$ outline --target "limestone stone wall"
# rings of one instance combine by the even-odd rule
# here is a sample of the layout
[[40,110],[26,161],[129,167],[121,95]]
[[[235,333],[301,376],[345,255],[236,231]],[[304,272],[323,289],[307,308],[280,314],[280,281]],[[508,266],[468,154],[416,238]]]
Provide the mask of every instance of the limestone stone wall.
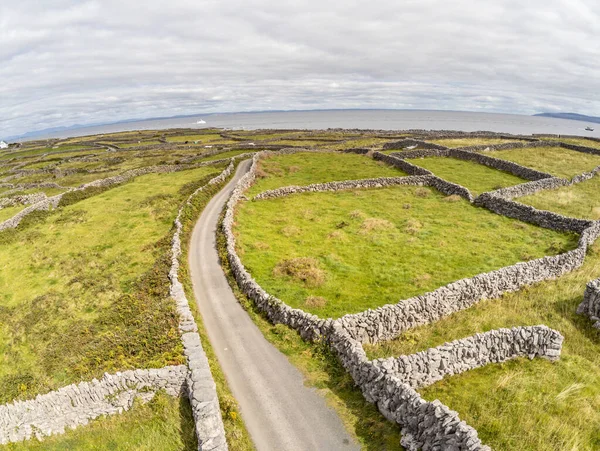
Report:
[[281,197],[293,194],[309,192],[319,192],[347,190],[361,188],[378,188],[390,186],[407,185],[425,185],[430,183],[431,176],[410,176],[406,177],[382,177],[370,179],[351,180],[320,183],[303,186],[287,186],[275,189],[265,191],[255,196],[253,200],[269,199]]
[[523,262],[469,278],[462,279],[427,293],[401,301],[396,304],[389,304],[379,308],[355,314],[346,315],[337,320],[352,338],[363,343],[376,343],[382,340],[390,340],[398,337],[401,333],[418,326],[434,322],[455,312],[466,309],[484,299],[495,299],[506,293],[516,291],[526,286],[542,281],[559,277],[580,267],[584,262],[587,246],[581,244],[578,248],[556,256],[549,256],[527,262]]
[[518,148],[548,147],[549,144],[547,142],[539,141],[527,141],[523,142],[519,141],[515,141],[513,142],[509,142],[496,144],[468,146],[458,148],[461,150],[475,152],[481,152],[502,150],[506,150]]
[[568,180],[556,177],[549,178],[528,182],[496,190],[492,192],[494,196],[510,200],[514,198],[521,197],[534,194],[540,191],[554,189],[569,185],[569,181]]
[[527,180],[537,180],[554,177],[551,174],[545,173],[520,165],[516,163],[475,152],[471,152],[459,149],[451,149],[449,155],[452,157],[475,162],[480,164],[507,172]]
[[44,193],[40,192],[41,193],[35,193],[24,195],[17,195],[9,197],[0,198],[0,208],[18,205],[25,205],[34,204],[43,201],[48,197]]
[[[407,159],[411,159],[431,157],[451,157],[468,161],[473,161],[480,164],[507,172],[522,178],[529,180],[539,180],[553,177],[552,175],[531,169],[516,163],[475,152],[463,149],[445,149],[429,149],[398,152],[392,153],[389,158],[401,159],[406,162]],[[518,146],[523,148],[530,147],[538,143],[526,143],[526,145]],[[377,152],[372,156],[376,159],[382,159],[375,154],[383,155]]]
[[383,150],[406,149],[404,148],[415,146],[420,149],[438,149],[443,150],[448,148],[437,144],[415,139],[410,138],[406,138],[398,141],[385,143],[383,146]]
[[539,210],[531,206],[520,203],[501,197],[494,192],[484,193],[477,197],[474,202],[475,205],[484,207],[498,214],[559,231],[572,231],[580,233],[593,224],[593,221],[589,220],[568,217],[549,211]]
[[[492,299],[534,283],[558,277],[583,265],[587,248],[600,234],[600,222],[585,221],[562,217],[549,219],[545,225],[582,232],[577,248],[562,254],[520,263],[493,271],[457,281],[426,294],[357,314],[346,315],[336,320],[320,318],[297,309],[293,309],[263,290],[245,269],[235,250],[235,238],[232,231],[235,206],[244,197],[243,193],[254,181],[256,164],[261,155],[255,154],[251,169],[238,183],[227,205],[223,229],[227,239],[227,253],[236,281],[242,290],[272,322],[285,324],[298,331],[306,339],[324,338],[338,356],[368,401],[375,403],[382,414],[391,421],[398,423],[402,431],[401,444],[410,450],[458,449],[475,450],[489,450],[480,440],[475,430],[460,420],[459,415],[438,401],[428,402],[421,397],[410,384],[417,387],[469,369],[519,356],[558,358],[563,337],[557,332],[542,326],[503,329],[473,336],[410,356],[369,361],[361,343],[374,343],[395,338],[408,329],[434,322],[457,311],[465,309],[484,299]],[[449,189],[452,184],[433,176],[427,170],[426,174],[404,178],[433,186],[438,180],[440,190]],[[347,186],[342,182],[314,185],[305,190],[336,189]],[[375,152],[373,157],[397,166],[400,159]],[[302,192],[304,188],[283,188],[276,190],[277,195]],[[511,201],[492,195],[491,203]],[[456,185],[466,196],[471,194],[463,187]],[[268,199],[273,193],[263,196]]]
[[600,149],[572,144],[561,142],[559,143],[560,147],[581,152],[584,153],[596,155],[600,155]]
[[346,369],[360,388],[367,401],[375,404],[380,412],[390,421],[401,426],[401,443],[408,451],[427,450],[454,450],[489,451],[489,447],[482,444],[475,429],[460,420],[457,412],[453,411],[437,400],[430,402],[424,400],[416,390],[393,375],[387,374],[378,366],[368,359],[361,344],[352,338],[338,325],[334,325],[329,340],[330,345]]
[[577,309],[577,313],[587,315],[594,323],[594,327],[600,329],[600,279],[597,279],[588,283],[584,295],[584,299]]
[[232,173],[235,167],[233,158],[226,169],[203,186],[194,191],[180,209],[174,222],[175,230],[172,241],[171,256],[171,267],[169,273],[169,278],[171,282],[170,295],[176,304],[179,317],[179,328],[189,371],[186,387],[194,418],[199,450],[207,450],[224,451],[228,450],[216,387],[205,352],[202,346],[197,326],[182,284],[178,279],[179,265],[179,259],[181,255],[181,238],[182,228],[181,217],[186,207],[190,205],[194,197],[204,190],[206,186],[223,183]]
[[[233,230],[235,208],[239,201],[243,199],[245,190],[254,182],[256,169],[259,158],[265,154],[261,152],[254,155],[250,169],[237,183],[226,206],[222,229],[226,239],[228,260],[234,277],[239,287],[274,324],[282,323],[298,331],[303,338],[311,340],[322,336],[330,324],[332,320],[324,320],[298,309],[293,309],[274,296],[270,295],[260,287],[247,271],[236,252],[236,242]],[[298,150],[292,149],[291,151],[287,150],[278,153],[292,153]]]
[[106,374],[102,379],[70,385],[27,401],[18,401],[0,406],[0,444],[4,444],[26,440],[35,437],[39,439],[55,434],[62,434],[68,429],[87,424],[91,420],[101,416],[121,413],[131,408],[134,399],[139,398],[144,402],[150,400],[158,390],[165,390],[169,395],[179,396],[183,393],[187,371],[186,366],[172,366],[158,369],[123,371],[112,375]]
[[543,325],[538,326],[518,327],[510,329],[498,329],[478,334],[410,355],[403,355],[396,358],[379,359],[372,361],[383,373],[391,375],[415,389],[430,385],[446,377],[484,366],[491,363],[498,363],[519,357],[542,357],[551,360],[558,359],[562,347],[563,337],[560,333]]
[[[208,165],[216,164],[213,162],[206,162],[193,165],[166,165],[152,166],[130,170],[119,175],[93,181],[82,185],[74,190],[84,190],[91,187],[106,187],[118,184],[123,183],[133,178],[151,173],[166,173],[192,169]],[[57,207],[64,194],[62,193],[57,195],[47,198],[28,207],[7,220],[0,223],[0,231],[10,228],[16,228],[24,217],[35,211],[46,210]],[[48,186],[59,187],[59,185],[51,184],[36,184],[36,186]]]
[[387,155],[380,152],[374,152],[372,156],[373,160],[382,161],[403,171],[410,175],[433,176],[433,173],[430,171],[413,164],[401,158],[394,157],[397,154]]

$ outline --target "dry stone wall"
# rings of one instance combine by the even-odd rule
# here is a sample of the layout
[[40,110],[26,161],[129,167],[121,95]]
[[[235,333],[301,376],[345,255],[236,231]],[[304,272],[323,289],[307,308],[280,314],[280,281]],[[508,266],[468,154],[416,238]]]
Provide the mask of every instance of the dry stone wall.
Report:
[[[151,173],[166,173],[192,169],[208,165],[216,164],[213,162],[208,162],[192,165],[167,165],[153,166],[135,169],[127,171],[119,175],[98,180],[84,184],[73,190],[84,190],[91,187],[106,187],[126,182],[133,178]],[[57,195],[47,198],[28,207],[7,220],[0,223],[0,231],[10,228],[16,228],[24,217],[35,211],[46,210],[57,207],[64,194],[62,193]],[[36,186],[46,186],[59,187],[59,185],[53,184],[36,184]]]
[[[556,218],[551,227],[564,227],[555,221],[565,221],[569,230],[577,229],[582,233],[577,248],[566,253],[521,263],[458,281],[428,293],[389,305],[333,320],[319,318],[297,309],[293,309],[263,290],[245,269],[235,251],[235,239],[232,229],[235,206],[244,197],[243,193],[254,182],[256,165],[261,155],[256,154],[249,172],[238,183],[227,205],[223,229],[227,239],[227,252],[234,276],[242,291],[251,298],[272,322],[285,324],[298,331],[306,340],[324,338],[336,353],[368,401],[375,403],[385,417],[399,424],[402,429],[401,443],[409,450],[467,449],[472,450],[489,450],[479,439],[475,430],[460,420],[459,415],[438,401],[429,402],[421,398],[414,388],[488,363],[499,362],[519,356],[558,358],[563,338],[559,333],[544,326],[525,327],[497,330],[456,341],[412,356],[369,361],[362,347],[362,343],[374,343],[395,338],[408,329],[433,322],[452,313],[469,307],[483,299],[492,299],[534,283],[558,277],[577,268],[583,264],[587,249],[600,235],[600,222],[568,222],[574,218]],[[335,182],[304,187],[286,187],[259,195],[264,199],[306,191],[343,189],[348,186],[373,186],[370,181]],[[441,189],[448,189],[448,182],[427,174],[403,178],[432,186],[436,180],[441,180]],[[373,156],[394,165],[399,159],[375,152]]]
[[448,376],[458,374],[493,363],[499,363],[519,357],[541,357],[551,360],[555,360],[559,357],[564,337],[558,332],[545,326],[519,327],[493,330],[458,340],[414,354],[391,358],[374,360],[373,364],[384,373],[396,377],[402,382],[416,389],[430,385]]
[[[250,169],[237,183],[226,206],[222,227],[226,240],[228,260],[234,277],[239,287],[274,324],[280,323],[285,324],[298,331],[303,338],[311,340],[321,337],[331,324],[331,320],[324,320],[298,309],[293,309],[274,296],[270,295],[260,287],[247,271],[241,261],[235,249],[236,243],[233,229],[235,208],[238,202],[244,198],[244,192],[254,182],[256,169],[259,158],[264,154],[261,152],[254,155]],[[294,153],[298,150],[292,149],[277,153]]]
[[373,160],[382,161],[403,171],[410,175],[433,176],[433,173],[430,171],[413,164],[403,159],[381,153],[382,152],[374,152],[372,156]]
[[207,357],[202,346],[197,326],[182,284],[178,279],[179,265],[179,259],[181,255],[181,240],[182,226],[181,219],[184,209],[190,205],[193,198],[205,189],[209,185],[222,184],[232,173],[235,167],[233,158],[225,170],[189,196],[186,202],[180,209],[174,222],[175,230],[172,241],[171,256],[171,265],[169,276],[171,282],[170,293],[176,304],[179,317],[179,327],[189,370],[187,381],[187,394],[191,404],[194,418],[199,450],[207,450],[224,451],[228,449],[215,382],[212,375]]
[[457,281],[428,293],[364,312],[344,316],[337,320],[353,339],[363,343],[375,343],[396,338],[402,333],[415,327],[431,323],[451,314],[468,308],[482,300],[499,298],[506,293],[516,291],[526,286],[542,281],[559,277],[580,267],[583,263],[587,249],[587,245],[580,245],[577,249],[555,256],[551,256],[517,264]]
[[410,147],[415,146],[420,149],[438,149],[443,150],[448,148],[437,144],[415,139],[410,138],[406,138],[401,140],[393,142],[388,142],[383,145],[383,149],[385,150],[404,149]]
[[150,400],[158,390],[165,390],[170,396],[180,396],[184,389],[187,369],[184,365],[145,370],[138,370],[119,372],[113,375],[105,374],[102,379],[70,385],[27,401],[17,401],[0,407],[0,445],[36,438],[40,440],[54,434],[62,434],[68,429],[87,424],[91,420],[104,415],[109,415],[129,410],[136,398],[146,401]]
[[426,450],[454,450],[489,451],[489,447],[482,444],[476,430],[461,421],[457,413],[438,401],[429,402],[423,399],[417,391],[393,375],[387,374],[378,366],[368,359],[361,344],[350,337],[345,330],[338,325],[334,325],[329,340],[330,345],[346,369],[360,388],[367,401],[375,404],[380,412],[390,421],[399,424],[401,428],[401,444],[409,451]]
[[600,279],[596,279],[596,280],[589,282],[584,293],[584,299],[577,309],[577,313],[586,315],[594,322],[593,327],[600,329]]
[[[187,395],[192,406],[199,446],[199,450],[210,450],[223,451],[228,450],[215,384],[211,374],[208,361],[201,344],[196,325],[182,286],[178,279],[179,259],[181,252],[180,234],[182,225],[180,219],[183,210],[193,197],[207,187],[203,186],[195,191],[180,210],[175,222],[175,232],[172,242],[172,264],[169,274],[171,282],[170,293],[176,304],[180,319],[179,327],[188,366],[168,367],[162,369],[126,371],[112,376],[106,374],[102,380],[74,384],[28,401],[19,401],[0,407],[0,444],[47,436],[58,433],[64,433],[67,427],[74,428],[102,415],[120,413],[129,409],[136,397],[146,400],[151,399],[157,390],[162,389],[173,396]],[[161,166],[130,171],[120,176],[93,182],[84,186],[109,186],[149,172],[171,172],[182,167]],[[225,170],[209,181],[208,185],[223,183],[231,174],[234,168],[233,158]],[[56,206],[60,200],[60,195],[45,200]]]
[[270,190],[261,193],[255,196],[254,200],[270,199],[287,196],[293,194],[312,192],[325,192],[329,191],[333,192],[343,190],[371,188],[379,188],[391,186],[406,185],[416,185],[421,186],[430,183],[431,176],[409,176],[407,177],[384,177],[369,179],[338,181],[314,184],[303,186],[288,186]]

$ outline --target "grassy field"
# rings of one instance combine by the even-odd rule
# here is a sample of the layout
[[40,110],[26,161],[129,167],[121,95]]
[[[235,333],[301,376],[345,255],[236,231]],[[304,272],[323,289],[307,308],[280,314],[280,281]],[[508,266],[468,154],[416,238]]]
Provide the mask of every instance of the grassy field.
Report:
[[0,222],[2,222],[6,220],[11,218],[19,212],[26,208],[28,206],[22,205],[17,205],[13,206],[7,207],[0,209]]
[[222,159],[227,158],[231,158],[238,155],[251,152],[253,151],[249,150],[231,150],[233,151],[228,151],[205,157],[200,156],[198,161],[213,161]]
[[438,139],[428,140],[426,141],[452,148],[485,145],[490,145],[506,143],[511,142],[518,142],[519,140],[508,139],[492,138],[452,138],[448,139]]
[[451,182],[459,184],[467,188],[475,195],[485,192],[526,182],[527,181],[506,172],[497,170],[474,162],[461,160],[453,158],[435,157],[422,158],[409,160],[412,163],[429,170],[439,177]]
[[339,150],[347,149],[351,148],[368,147],[380,147],[387,142],[392,141],[389,139],[373,137],[371,138],[351,139],[340,143],[336,143],[328,145],[320,146],[322,147]]
[[553,211],[567,216],[578,217],[595,220],[600,220],[600,176],[597,175],[591,179],[575,185],[552,190],[544,190],[533,195],[517,198],[518,201],[539,209]]
[[544,282],[518,292],[506,295],[501,299],[484,301],[468,310],[456,313],[432,325],[417,328],[402,335],[399,339],[367,348],[370,357],[396,356],[416,352],[476,333],[502,327],[544,324],[557,330],[565,337],[561,359],[556,364],[543,360],[530,361],[522,359],[503,364],[496,364],[448,378],[420,391],[427,400],[439,399],[460,414],[461,418],[478,430],[481,438],[494,449],[561,450],[596,450],[600,445],[600,332],[592,328],[590,320],[575,313],[587,282],[600,276],[600,246],[595,245],[588,255],[585,265],[579,270],[557,280]]
[[[225,239],[221,227],[217,227],[217,244],[223,268],[236,297],[268,340],[282,352],[302,373],[308,386],[315,388],[340,417],[346,428],[364,450],[380,451],[400,451],[400,428],[382,417],[374,405],[367,402],[360,391],[356,387],[351,377],[325,343],[307,343],[294,331],[282,325],[273,325],[256,310],[253,303],[240,291],[233,277],[227,260]],[[235,451],[250,449],[241,446]]]
[[404,172],[380,162],[376,162],[370,158],[355,154],[331,152],[318,153],[314,152],[300,152],[295,154],[279,155],[270,155],[260,160],[257,170],[258,179],[248,192],[251,196],[267,190],[290,185],[306,185],[334,181],[361,179],[365,178],[405,176]]
[[[0,404],[121,369],[183,363],[174,305],[168,297],[168,253],[173,218],[183,199],[223,167],[208,167],[173,174],[147,175],[118,187],[90,192],[91,197],[68,193],[62,206],[53,212],[33,214],[18,228],[0,234]],[[360,311],[428,291],[458,278],[574,247],[577,237],[548,231],[489,213],[453,196],[445,197],[430,188],[398,187],[383,189],[297,195],[276,200],[245,202],[238,209],[236,230],[240,256],[260,284],[287,303],[324,317]],[[452,377],[421,391],[427,399],[439,398],[479,431],[483,440],[495,449],[600,449],[600,332],[590,327],[590,321],[574,314],[587,281],[600,276],[600,249],[598,245],[591,250],[585,266],[575,273],[474,307],[435,324],[410,331],[397,340],[367,348],[370,357],[410,353],[491,328],[543,323],[558,329],[567,338],[560,362],[518,360]],[[107,170],[97,174],[79,173],[57,178],[52,174],[32,174],[10,182],[52,182],[72,186],[139,167],[188,161],[210,161],[250,151],[234,149],[206,158],[204,144],[223,146],[241,142],[220,137],[221,130],[180,130],[128,132],[64,140],[39,141],[0,156],[0,171],[6,178],[10,169],[28,161],[27,169],[57,165],[58,169]],[[270,325],[234,286],[237,297],[269,341],[280,349],[335,410],[365,450],[399,450],[400,428],[388,422],[363,396],[325,344],[308,344],[287,327]],[[189,404],[161,394],[149,405],[136,405],[131,412],[97,421],[62,436],[0,448],[14,450],[197,449]],[[249,197],[267,189],[339,180],[406,175],[401,171],[361,155],[332,152],[270,156],[262,161]],[[223,133],[257,143],[268,140],[284,145],[339,149],[350,147],[378,147],[393,138],[328,131],[228,131]],[[426,158],[412,161],[448,180],[468,187],[475,193],[523,182],[511,175],[473,163],[447,158]],[[519,199],[537,207],[579,217],[599,218],[598,177],[582,184]],[[567,177],[600,165],[600,157],[556,148],[490,152],[491,156],[526,159],[522,164]],[[217,388],[230,450],[254,449],[236,403],[204,331],[201,317],[192,305]],[[199,196],[184,216],[184,243],[200,211],[219,188],[214,186]],[[451,147],[495,143],[506,140],[471,139],[436,141]],[[160,136],[179,147],[136,151],[136,147],[158,142]],[[88,146],[97,141],[113,142],[127,150],[114,152]],[[182,265],[180,275],[189,298],[193,298],[186,265]],[[61,191],[53,188],[30,188],[9,195],[43,191],[50,195]],[[96,161],[66,161],[70,158],[93,154]],[[0,220],[25,207],[0,210]],[[218,248],[223,256],[224,240],[219,233]],[[584,139],[576,144],[600,146]],[[202,141],[197,146],[182,143],[194,140]]]
[[542,147],[538,148],[513,149],[489,152],[490,156],[515,162],[524,166],[554,175],[559,177],[570,178],[581,173],[589,171],[600,165],[600,156],[593,155],[557,147]]
[[131,410],[120,415],[98,419],[85,426],[67,432],[63,435],[46,438],[41,442],[34,440],[4,446],[0,446],[0,450],[13,451],[68,451],[75,450],[98,451],[156,451],[197,451],[197,445],[191,409],[187,400],[182,398],[174,398],[159,392],[148,404],[136,403]]
[[459,279],[522,261],[560,252],[575,246],[575,237],[535,227],[472,206],[464,200],[456,197],[445,197],[433,189],[420,187],[394,187],[382,189],[332,193],[311,193],[264,201],[246,202],[239,206],[236,223],[240,256],[249,271],[264,288],[290,305],[324,317],[336,317],[391,303],[425,292]]
[[[172,224],[179,205],[198,183],[221,170],[212,166],[169,174],[148,174],[123,185],[61,208],[50,216],[39,213],[37,221],[29,217],[20,229],[4,231],[0,236],[0,403],[19,397],[27,397],[83,379],[126,368],[156,367],[183,362],[174,305],[168,296],[168,249]],[[70,199],[78,200],[75,193]]]

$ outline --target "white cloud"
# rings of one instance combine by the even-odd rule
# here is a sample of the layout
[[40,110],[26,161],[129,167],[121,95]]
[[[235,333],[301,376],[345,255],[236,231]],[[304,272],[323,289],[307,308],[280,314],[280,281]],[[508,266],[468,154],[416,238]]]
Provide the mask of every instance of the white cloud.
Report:
[[423,108],[531,113],[547,110],[600,114],[600,45],[600,3],[593,0],[483,0],[475,4],[470,0],[359,1],[349,0],[286,2],[271,0],[196,1],[186,0],[157,1],[109,0],[98,1],[56,0],[41,3],[35,0],[3,0],[0,4],[0,136],[60,125],[95,123],[136,117],[209,112],[273,109],[354,107]]

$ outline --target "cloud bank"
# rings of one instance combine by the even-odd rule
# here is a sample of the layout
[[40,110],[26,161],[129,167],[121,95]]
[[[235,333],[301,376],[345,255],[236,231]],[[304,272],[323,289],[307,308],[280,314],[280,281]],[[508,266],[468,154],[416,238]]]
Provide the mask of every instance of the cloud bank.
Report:
[[541,111],[571,111],[600,116],[600,3],[595,0],[479,0],[338,1],[208,0],[133,1],[29,0],[3,0],[0,4],[0,137],[61,125],[102,123],[126,119],[228,111],[330,108],[405,108],[465,110],[532,114]]

